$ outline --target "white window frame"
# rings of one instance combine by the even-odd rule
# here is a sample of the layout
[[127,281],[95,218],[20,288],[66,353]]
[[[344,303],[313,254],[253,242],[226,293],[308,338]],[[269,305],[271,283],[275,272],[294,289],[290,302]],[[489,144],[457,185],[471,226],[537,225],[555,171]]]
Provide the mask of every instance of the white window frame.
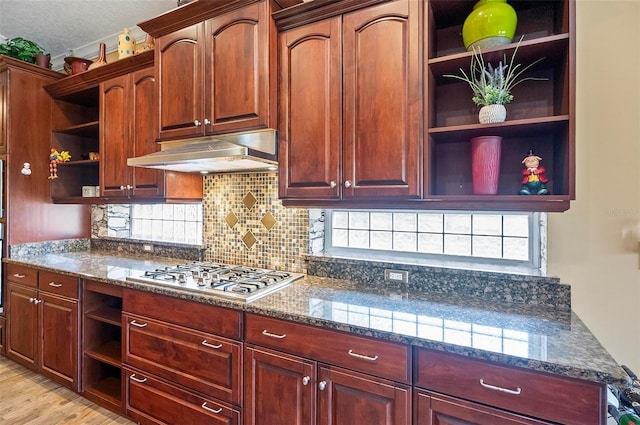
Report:
[[[546,214],[535,212],[516,213],[512,212],[458,211],[395,210],[337,209],[325,209],[324,255],[331,257],[337,257],[399,262],[412,264],[493,271],[510,272],[534,275],[546,275]],[[426,253],[332,246],[333,211],[360,212],[413,213],[452,214],[470,214],[474,215],[485,214],[500,214],[504,215],[513,214],[521,214],[529,216],[529,261],[443,254],[432,254]]]

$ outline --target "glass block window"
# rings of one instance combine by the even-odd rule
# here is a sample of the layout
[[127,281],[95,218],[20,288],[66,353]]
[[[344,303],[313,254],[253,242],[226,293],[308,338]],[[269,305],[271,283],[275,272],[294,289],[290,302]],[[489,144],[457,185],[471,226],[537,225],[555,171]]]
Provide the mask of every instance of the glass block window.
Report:
[[351,250],[355,252],[364,250],[393,253],[404,253],[412,257],[437,258],[470,259],[474,261],[517,263],[526,263],[539,268],[540,213],[449,213],[422,211],[372,211],[350,210],[327,210],[325,248],[328,254],[335,251],[347,252]]
[[202,244],[203,236],[203,219],[202,204],[156,204],[108,205],[108,236],[143,240],[198,245]]

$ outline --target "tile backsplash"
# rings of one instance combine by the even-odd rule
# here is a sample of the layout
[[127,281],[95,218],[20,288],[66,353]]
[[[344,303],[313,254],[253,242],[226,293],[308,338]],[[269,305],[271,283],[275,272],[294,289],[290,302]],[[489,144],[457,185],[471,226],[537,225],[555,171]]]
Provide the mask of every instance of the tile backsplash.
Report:
[[308,209],[284,208],[278,197],[278,178],[276,173],[261,173],[259,174],[228,174],[208,175],[204,177],[203,216],[204,226],[204,245],[208,247],[205,253],[205,260],[298,272],[306,272],[305,257],[309,252],[309,213]]

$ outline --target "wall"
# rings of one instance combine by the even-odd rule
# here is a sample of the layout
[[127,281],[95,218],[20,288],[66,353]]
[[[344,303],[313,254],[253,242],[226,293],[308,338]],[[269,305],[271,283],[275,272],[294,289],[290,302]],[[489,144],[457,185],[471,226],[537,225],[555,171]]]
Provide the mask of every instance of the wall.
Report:
[[577,198],[565,214],[549,214],[548,227],[548,273],[572,285],[573,309],[618,362],[640,373],[640,255],[639,251],[640,231],[640,93],[639,83],[640,55],[640,2],[636,0],[577,0]]

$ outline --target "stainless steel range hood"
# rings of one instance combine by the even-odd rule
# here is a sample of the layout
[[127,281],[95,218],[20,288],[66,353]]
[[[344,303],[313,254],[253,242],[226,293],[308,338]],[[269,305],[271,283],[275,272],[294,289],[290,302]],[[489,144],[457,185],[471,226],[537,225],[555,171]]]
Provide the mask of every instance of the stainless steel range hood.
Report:
[[195,139],[161,142],[161,151],[142,156],[127,159],[128,166],[151,168],[184,172],[224,173],[269,172],[277,171],[277,131],[272,129],[211,136]]

